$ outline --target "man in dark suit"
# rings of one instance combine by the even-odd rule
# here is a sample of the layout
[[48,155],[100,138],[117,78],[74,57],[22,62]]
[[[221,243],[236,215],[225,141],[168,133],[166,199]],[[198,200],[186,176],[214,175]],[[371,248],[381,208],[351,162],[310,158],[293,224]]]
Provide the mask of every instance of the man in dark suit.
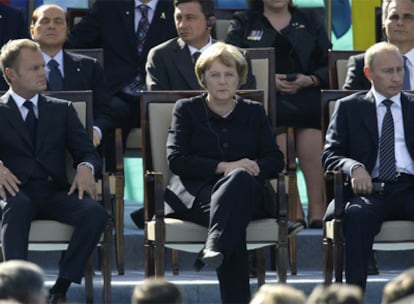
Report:
[[[41,95],[38,93],[46,89],[46,79],[45,62],[37,44],[29,39],[11,40],[1,49],[0,64],[10,88],[7,93],[0,97],[0,190],[0,203],[3,213],[1,232],[3,256],[6,260],[27,258],[29,232],[31,221],[37,218],[56,220],[74,226],[74,232],[67,251],[60,261],[58,279],[50,291],[50,303],[59,303],[64,300],[71,282],[80,283],[88,259],[97,244],[108,218],[106,211],[96,200],[96,184],[94,176],[101,171],[102,164],[94,146],[70,102]],[[77,172],[71,184],[67,181],[66,170],[66,150],[71,153]]]
[[[414,96],[401,93],[404,75],[403,60],[399,49],[391,43],[380,42],[366,50],[364,73],[371,83],[372,87],[368,93],[357,93],[338,101],[327,132],[325,147],[321,157],[325,170],[340,170],[349,180],[350,188],[346,190],[344,224],[345,250],[345,267],[346,283],[356,284],[365,289],[366,285],[368,262],[375,235],[379,232],[383,221],[397,219],[414,220],[414,162],[414,110]],[[327,215],[332,212],[333,202],[328,208]]]
[[[148,50],[154,46],[177,35],[174,25],[174,8],[171,0],[141,0],[137,1],[129,0],[96,0],[93,5],[88,15],[83,18],[70,32],[66,46],[78,48],[103,47],[104,51],[104,70],[110,93],[116,96],[112,100],[112,110],[116,120],[116,127],[122,126],[124,143],[131,128],[140,126],[140,120],[139,91],[145,89],[145,63],[147,58]],[[146,33],[142,50],[138,54],[137,45],[137,30],[143,15],[141,11],[135,3],[147,6],[149,27]]]
[[[111,97],[107,90],[102,67],[98,61],[94,58],[84,56],[66,52],[62,49],[67,37],[67,25],[65,11],[59,6],[52,4],[45,4],[35,9],[32,15],[32,22],[30,28],[32,39],[38,42],[47,66],[48,73],[47,77],[48,81],[48,90],[92,90],[94,95],[93,97],[94,125],[93,141],[95,146],[98,146],[101,142],[103,134],[108,134],[113,128],[113,120],[111,116]],[[48,64],[51,60],[55,60],[58,64],[58,77],[62,77],[62,81],[60,86],[54,87],[50,85],[52,76],[51,69]]]
[[[197,80],[194,70],[195,57],[197,57],[216,41],[212,39],[211,34],[216,19],[214,15],[215,11],[214,1],[210,0],[174,0],[175,12],[175,24],[177,31],[179,37],[171,39],[151,49],[148,55],[146,70],[147,75],[146,82],[148,90],[200,90],[202,89]],[[241,89],[256,89],[256,83],[249,65],[249,75],[246,83]]]
[[[4,44],[11,39],[25,38],[29,38],[29,34],[28,30],[27,23],[21,10],[15,8],[0,2],[0,47]],[[7,90],[8,86],[3,77],[0,77],[0,90]]]
[[[410,85],[409,89],[414,89],[414,5],[414,0],[387,0],[382,3],[383,21],[383,31],[387,39],[387,41],[397,46],[402,54],[407,57],[407,65],[410,77]],[[347,90],[369,90],[371,84],[364,75],[363,71],[364,65],[364,54],[359,54],[350,57],[348,61],[348,69],[346,79],[343,88]]]

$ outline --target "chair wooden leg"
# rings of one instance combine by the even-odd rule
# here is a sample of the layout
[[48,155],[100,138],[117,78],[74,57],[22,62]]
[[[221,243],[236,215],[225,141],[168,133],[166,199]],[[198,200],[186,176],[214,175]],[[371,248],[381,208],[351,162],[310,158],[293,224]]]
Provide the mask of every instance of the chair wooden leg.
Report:
[[124,184],[124,176],[117,174],[116,179],[116,188],[117,186],[116,192],[115,203],[116,207],[115,214],[116,219],[115,220],[115,244],[116,260],[118,272],[119,275],[124,275],[125,271],[124,262],[124,188],[123,190]]
[[[299,201],[299,195],[297,187],[297,183],[296,172],[292,173],[294,174],[289,174],[288,181],[288,217],[290,221],[295,222],[297,218],[297,205]],[[296,254],[296,234],[288,239],[289,261],[292,276],[297,274]]]
[[256,263],[257,277],[257,281],[258,287],[259,287],[265,283],[265,277],[266,273],[265,266],[265,248],[259,248],[261,249],[256,249]]
[[92,255],[88,260],[85,271],[85,278],[84,276],[85,282],[85,287],[86,303],[93,303],[93,268]]
[[106,226],[105,231],[104,241],[101,247],[102,255],[101,253],[102,258],[101,261],[102,265],[101,266],[103,281],[103,298],[104,304],[110,304],[112,301],[111,285],[112,273],[112,256],[113,240],[112,235],[113,225],[109,220]]
[[333,275],[333,248],[332,240],[328,239],[329,238],[324,238],[323,241],[323,273],[324,285],[328,285],[332,283]]
[[287,231],[288,233],[287,220],[282,218],[279,222],[279,242],[276,248],[275,253],[276,251],[275,260],[277,261],[277,265],[278,283],[286,283],[287,279],[287,269],[289,260],[288,251],[288,246]]
[[289,238],[288,243],[289,261],[291,273],[291,275],[297,275],[296,253],[296,236],[293,236]]
[[341,224],[340,221],[336,221],[334,225],[337,225],[334,229],[334,235],[335,241],[333,244],[334,267],[335,275],[335,281],[338,283],[342,283],[343,279],[343,268],[344,242],[342,234],[342,230],[338,228]]
[[165,248],[163,244],[155,244],[154,251],[154,255],[155,273],[155,277],[164,277],[165,269]]
[[144,271],[145,269],[145,277],[147,278],[155,275],[155,269],[154,265],[155,261],[154,256],[154,248],[152,244],[145,244],[144,248],[145,262]]
[[171,249],[172,261],[172,269],[173,275],[179,276],[179,254],[178,250]]

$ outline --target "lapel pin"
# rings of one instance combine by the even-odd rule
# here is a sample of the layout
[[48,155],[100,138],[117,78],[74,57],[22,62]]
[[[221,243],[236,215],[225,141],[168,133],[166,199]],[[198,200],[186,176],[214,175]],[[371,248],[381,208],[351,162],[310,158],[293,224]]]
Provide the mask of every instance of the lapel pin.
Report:
[[166,15],[165,12],[162,12],[160,16],[161,19],[166,19]]
[[130,15],[130,12],[128,11],[125,12],[126,15]]

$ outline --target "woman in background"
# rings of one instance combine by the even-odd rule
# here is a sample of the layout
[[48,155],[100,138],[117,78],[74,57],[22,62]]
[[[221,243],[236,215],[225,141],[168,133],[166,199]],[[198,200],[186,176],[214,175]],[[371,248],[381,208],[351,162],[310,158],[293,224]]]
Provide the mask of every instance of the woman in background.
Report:
[[[275,79],[277,95],[277,114],[276,125],[282,127],[295,127],[296,148],[300,166],[304,174],[309,202],[308,219],[310,228],[321,228],[325,207],[323,199],[323,176],[320,158],[323,144],[321,125],[320,89],[328,86],[328,50],[331,45],[323,25],[320,22],[319,17],[314,14],[305,13],[293,5],[291,0],[249,0],[249,10],[234,15],[225,41],[243,48],[275,47],[276,56],[276,72]],[[304,212],[299,200],[298,203],[297,220],[304,222]],[[277,140],[283,151],[287,151],[285,145],[286,140],[285,136],[279,135]]]

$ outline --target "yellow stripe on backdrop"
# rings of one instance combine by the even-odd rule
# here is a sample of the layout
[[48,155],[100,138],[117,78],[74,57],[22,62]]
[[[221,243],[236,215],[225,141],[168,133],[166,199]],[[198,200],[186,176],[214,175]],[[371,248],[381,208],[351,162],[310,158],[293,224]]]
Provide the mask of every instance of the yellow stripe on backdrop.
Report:
[[365,50],[373,44],[375,43],[375,7],[381,6],[381,0],[352,0],[352,14],[353,36],[353,48],[356,50]]

